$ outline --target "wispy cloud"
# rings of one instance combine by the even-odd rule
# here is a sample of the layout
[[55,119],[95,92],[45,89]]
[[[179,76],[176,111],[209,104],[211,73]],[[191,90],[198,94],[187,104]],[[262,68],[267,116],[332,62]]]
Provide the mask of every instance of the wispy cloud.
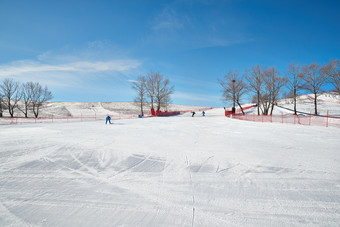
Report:
[[131,59],[127,59],[125,60],[99,61],[90,62],[88,61],[84,61],[72,62],[65,64],[46,64],[39,61],[26,60],[13,62],[4,65],[0,65],[0,77],[14,76],[20,74],[42,72],[46,73],[51,72],[63,72],[88,73],[108,71],[112,71],[123,72],[132,69],[136,68],[141,65],[141,62]]
[[131,85],[127,80],[135,77],[143,66],[143,62],[141,60],[131,57],[128,51],[113,45],[108,41],[96,41],[87,44],[80,48],[76,48],[69,46],[56,50],[52,50],[37,54],[37,56],[31,59],[27,59],[0,64],[0,81],[4,78],[11,78],[20,82],[30,82],[28,81],[38,82],[44,86],[46,85],[52,92],[55,100],[82,101],[113,101],[130,101],[134,95],[130,89]]
[[162,32],[172,30],[182,29],[186,26],[184,25],[189,21],[188,17],[178,15],[175,10],[169,8],[165,8],[159,15],[157,15],[154,21],[154,25],[152,27],[153,30]]
[[0,65],[0,79],[9,77],[22,82],[33,81],[37,81],[51,87],[65,88],[69,89],[73,87],[73,89],[83,88],[93,88],[101,83],[114,83],[130,77],[142,66],[142,61],[129,57],[128,52],[121,49],[113,45],[108,41],[96,41],[87,44],[85,47],[77,49],[67,46],[59,50],[48,51],[39,54],[33,59],[28,59],[10,62]]
[[140,83],[142,81],[134,80],[128,80],[128,82],[135,83]]
[[[226,13],[222,10],[224,5],[222,4],[221,8],[215,8],[212,10],[203,11],[199,14],[194,14],[192,8],[203,8],[213,3],[215,2],[207,1],[188,1],[184,4],[172,3],[167,4],[159,14],[155,16],[152,22],[151,21],[150,31],[143,40],[148,44],[157,45],[161,48],[165,48],[169,47],[174,48],[196,49],[214,47],[225,47],[254,41],[254,38],[248,36],[245,30],[246,26],[237,16],[234,12],[230,12]],[[210,22],[214,20],[214,24]]]

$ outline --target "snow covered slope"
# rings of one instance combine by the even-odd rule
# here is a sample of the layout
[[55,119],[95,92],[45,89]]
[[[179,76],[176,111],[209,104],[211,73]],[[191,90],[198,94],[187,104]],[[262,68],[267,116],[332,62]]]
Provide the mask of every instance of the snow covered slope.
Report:
[[[336,93],[324,93],[319,96],[317,106],[318,110],[318,114],[322,115],[326,115],[328,111],[328,114],[331,115],[340,117],[340,96],[335,94]],[[300,114],[306,113],[307,114],[314,113],[314,102],[313,95],[303,95],[298,97],[297,102],[297,110],[298,110]],[[293,110],[293,100],[289,99],[284,99],[286,100],[280,100],[277,105]],[[284,109],[280,108],[276,108],[280,111],[284,111]]]
[[340,139],[340,128],[306,127],[297,125],[261,123],[235,120],[223,117],[224,109],[220,108],[206,111],[206,118],[198,114],[192,118],[190,113],[168,118],[150,118],[117,120],[111,125],[106,125],[101,121],[49,124],[36,124],[0,126],[0,226],[307,226],[338,226],[340,222]]
[[[54,115],[55,116],[78,116],[82,115],[87,116],[91,116],[95,114],[100,115],[104,115],[111,114],[109,115],[124,114],[140,114],[140,107],[132,102],[47,102],[41,109],[39,116],[42,117]],[[203,108],[196,106],[189,106],[170,104],[167,111],[177,110],[178,111],[198,109]],[[15,116],[25,116],[18,110],[15,111]],[[144,107],[144,112],[150,114],[150,107]],[[9,116],[8,111],[4,110],[4,116]],[[28,115],[33,117],[33,112]]]
[[[340,95],[333,93],[323,93],[318,96],[318,100],[317,104],[318,114],[326,116],[328,112],[328,114],[336,117],[340,117]],[[297,109],[298,115],[314,114],[314,102],[313,95],[302,95],[297,97]],[[290,114],[290,115],[294,113],[294,108],[293,99],[289,98],[285,99],[278,100],[277,104],[274,109],[273,114],[276,115],[286,114]],[[257,108],[253,108],[246,111],[245,112],[249,114],[256,113],[257,115]],[[250,103],[241,105],[244,107],[253,105],[253,103]],[[231,107],[228,107],[227,110],[231,111]],[[239,109],[237,105],[237,111]]]
[[[42,117],[49,117],[52,115],[59,117],[74,117],[82,115],[85,116],[94,116],[95,113],[98,116],[125,114],[140,114],[140,107],[132,102],[47,102],[41,110],[39,116]],[[325,116],[328,112],[331,115],[340,117],[340,96],[333,93],[324,93],[319,96],[318,101],[318,113]],[[312,98],[312,95],[303,95],[297,98],[297,110],[302,114],[314,113],[314,106]],[[273,113],[276,114],[293,114],[293,101],[290,99],[283,99],[278,101],[278,106],[276,106]],[[169,111],[186,111],[202,109],[207,107],[193,106],[189,106],[170,104],[168,110]],[[150,107],[146,106],[144,110],[146,114],[150,114]],[[25,116],[18,110],[15,111],[15,116]],[[249,113],[257,112],[255,108],[246,111]],[[4,109],[4,116],[9,116],[8,111]],[[33,113],[29,113],[29,116],[33,117]],[[251,105],[253,104],[244,104],[244,106]]]

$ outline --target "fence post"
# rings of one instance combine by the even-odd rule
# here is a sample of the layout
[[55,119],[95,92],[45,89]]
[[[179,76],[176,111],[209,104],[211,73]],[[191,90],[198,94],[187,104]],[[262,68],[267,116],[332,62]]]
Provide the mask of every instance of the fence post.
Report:
[[327,114],[326,127],[328,127],[328,118],[329,114],[327,109]]

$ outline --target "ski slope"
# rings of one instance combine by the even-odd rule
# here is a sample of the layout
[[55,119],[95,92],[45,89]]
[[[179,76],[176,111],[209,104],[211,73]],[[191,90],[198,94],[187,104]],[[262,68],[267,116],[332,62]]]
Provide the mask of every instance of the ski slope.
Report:
[[[80,115],[87,116],[94,116],[95,113],[99,116],[123,114],[133,114],[137,115],[140,114],[140,106],[132,102],[46,102],[41,108],[39,112],[39,117],[50,117],[51,115],[63,117],[80,116]],[[184,111],[191,110],[200,109],[203,107],[193,106],[187,106],[183,105],[169,104],[167,108],[168,111]],[[17,109],[13,112],[15,117],[24,117],[23,113]],[[147,104],[144,108],[145,114],[150,114],[151,107]],[[3,114],[6,118],[10,116],[7,110],[3,110]],[[34,117],[32,111],[29,111],[28,116],[30,117]],[[19,102],[19,106],[24,110],[23,102]]]
[[252,122],[235,120],[224,117],[223,107],[207,111],[205,118],[198,112],[193,118],[189,113],[174,117],[115,120],[112,125],[105,125],[103,121],[46,124],[9,125],[0,127],[0,226],[306,226],[338,226],[340,222],[340,139],[340,128],[308,127],[297,125]]

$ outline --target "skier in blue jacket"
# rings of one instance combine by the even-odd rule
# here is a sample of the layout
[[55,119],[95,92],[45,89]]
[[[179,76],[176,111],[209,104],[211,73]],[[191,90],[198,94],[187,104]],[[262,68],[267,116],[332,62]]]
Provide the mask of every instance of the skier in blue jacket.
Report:
[[111,123],[111,118],[112,117],[108,116],[106,118],[106,123],[105,123],[106,125],[108,121],[110,125]]

